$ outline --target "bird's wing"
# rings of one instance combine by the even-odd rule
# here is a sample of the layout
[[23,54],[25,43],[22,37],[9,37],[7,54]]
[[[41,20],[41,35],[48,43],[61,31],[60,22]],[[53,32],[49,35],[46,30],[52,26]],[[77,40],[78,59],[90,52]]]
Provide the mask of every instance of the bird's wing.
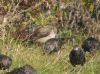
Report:
[[51,30],[49,27],[40,27],[36,29],[29,37],[30,40],[36,40],[40,38],[48,36],[50,34]]

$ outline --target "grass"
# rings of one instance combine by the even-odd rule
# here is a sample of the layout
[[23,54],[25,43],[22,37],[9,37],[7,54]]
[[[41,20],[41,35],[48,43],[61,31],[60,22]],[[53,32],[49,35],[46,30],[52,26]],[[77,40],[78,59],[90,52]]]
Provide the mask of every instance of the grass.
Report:
[[[9,70],[7,71],[10,71],[17,67],[23,66],[25,64],[29,64],[31,65],[37,70],[38,74],[100,74],[100,52],[97,52],[97,56],[94,58],[90,57],[90,56],[88,53],[86,56],[86,60],[87,60],[85,65],[83,66],[77,66],[74,71],[73,70],[72,72],[73,68],[69,61],[69,54],[72,48],[72,46],[66,42],[63,46],[59,55],[57,54],[59,53],[54,53],[50,55],[44,55],[42,49],[42,47],[34,44],[26,46],[24,46],[24,44],[17,40],[15,40],[12,38],[9,37],[11,36],[6,36],[3,41],[1,38],[0,43],[0,53],[6,54],[7,55],[11,57],[13,61],[13,62]],[[52,15],[48,16],[48,17],[43,14],[42,13],[39,17],[35,18],[34,17],[32,14],[28,13],[27,12],[27,16],[33,21],[36,21],[36,25],[37,24],[42,26],[47,23],[47,21],[52,19],[54,18],[55,20],[55,16]],[[80,43],[81,45],[82,39],[83,41],[82,35],[78,35],[78,37],[75,33],[74,37],[75,36],[79,44]],[[68,37],[73,37],[73,33],[69,31],[66,33]],[[4,8],[10,11],[12,5],[9,3],[7,7]],[[0,74],[4,74],[4,71],[0,70]],[[12,49],[12,50],[8,52],[8,51],[7,47]],[[25,22],[24,25],[26,22],[26,20],[21,22]],[[9,53],[6,53],[7,52]]]
[[[23,45],[24,44],[20,42],[12,39],[9,39],[5,41],[7,42],[3,43],[2,39],[0,42],[0,46],[1,50],[0,48],[1,53],[5,53],[5,49],[4,51],[5,45],[6,45],[12,48],[13,49],[6,54],[11,57],[13,61],[13,62],[9,70],[10,71],[17,67],[23,66],[25,64],[29,64],[31,65],[37,70],[38,74],[100,74],[100,58],[99,60],[100,56],[100,53],[98,52],[96,57],[94,58],[90,57],[90,55],[89,54],[85,55],[87,56],[87,60],[85,65],[83,67],[81,66],[77,66],[75,69],[75,71],[72,71],[73,68],[69,61],[69,52],[71,51],[72,47],[72,46],[66,43],[61,50],[61,52],[58,56],[58,53],[53,53],[50,55],[44,55],[42,51],[42,47],[40,47],[36,45],[32,44],[34,45],[31,45],[27,46],[27,47]],[[3,71],[0,71],[0,74],[3,74]]]

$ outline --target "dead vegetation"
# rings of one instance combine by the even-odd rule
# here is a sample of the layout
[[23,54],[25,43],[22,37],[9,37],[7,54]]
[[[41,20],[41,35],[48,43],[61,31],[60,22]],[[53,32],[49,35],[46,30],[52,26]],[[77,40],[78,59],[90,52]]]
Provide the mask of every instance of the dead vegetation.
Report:
[[[0,36],[4,38],[4,37],[9,30],[11,31],[16,33],[19,29],[19,31],[24,29],[28,26],[34,24],[35,21],[36,25],[40,25],[42,24],[37,22],[42,22],[43,25],[43,18],[40,17],[41,15],[47,17],[45,16],[50,16],[62,20],[62,25],[64,26],[65,30],[71,30],[72,32],[81,33],[86,36],[94,36],[98,34],[98,38],[99,37],[100,21],[100,4],[99,2],[95,4],[93,11],[94,12],[90,12],[89,8],[87,8],[85,3],[83,3],[80,1],[77,2],[77,0],[75,1],[55,1],[57,0],[51,1],[53,0],[49,1],[43,0],[42,1],[36,0],[22,0],[18,1],[14,0],[4,0],[0,1],[0,25]],[[53,19],[51,18],[47,18],[44,24],[46,24],[47,21],[48,23],[48,19]],[[24,34],[23,36],[25,36]],[[22,33],[21,34],[22,36]]]

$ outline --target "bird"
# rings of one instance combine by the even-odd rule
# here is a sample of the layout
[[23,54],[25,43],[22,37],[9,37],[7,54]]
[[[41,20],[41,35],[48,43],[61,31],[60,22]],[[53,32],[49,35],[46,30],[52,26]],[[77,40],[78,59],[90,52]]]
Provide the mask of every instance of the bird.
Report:
[[52,20],[54,21],[49,22],[47,25],[38,27],[39,28],[35,29],[36,30],[23,41],[29,41],[30,42],[31,41],[40,43],[44,43],[48,40],[52,38],[55,38],[57,33],[57,29],[60,25],[59,26],[59,21],[58,21]]
[[83,66],[84,65],[86,61],[85,54],[83,50],[80,46],[76,45],[75,45],[71,51],[69,55],[70,62],[74,68],[75,67],[77,66],[75,65],[79,65]]
[[18,68],[13,69],[11,72],[7,72],[7,74],[37,74],[37,71],[30,65],[29,64],[25,64],[25,65]]
[[88,37],[88,38],[84,40],[82,44],[82,48],[83,48],[85,52],[89,52],[93,55],[95,55],[96,51],[100,49],[100,43],[97,39],[92,37]]
[[60,50],[64,42],[64,38],[52,38],[48,40],[44,43],[43,49],[45,53],[50,54],[53,52],[56,52]]
[[9,67],[10,67],[12,63],[12,59],[9,57],[3,54],[0,54],[0,69],[3,70],[9,69]]

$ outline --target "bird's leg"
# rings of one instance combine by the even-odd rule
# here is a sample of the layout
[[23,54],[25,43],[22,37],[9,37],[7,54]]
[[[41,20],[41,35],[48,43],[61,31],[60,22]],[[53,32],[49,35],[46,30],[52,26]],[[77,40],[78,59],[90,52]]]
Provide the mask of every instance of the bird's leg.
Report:
[[92,57],[94,58],[96,55],[96,51],[95,50],[90,52]]
[[75,64],[73,68],[71,71],[71,72],[75,72],[76,70],[75,66],[76,68]]
[[58,55],[62,52],[59,50],[58,53]]
[[7,71],[7,69],[3,71],[3,74],[5,74],[10,70],[8,69]]
[[82,63],[81,66],[84,66],[84,63]]

